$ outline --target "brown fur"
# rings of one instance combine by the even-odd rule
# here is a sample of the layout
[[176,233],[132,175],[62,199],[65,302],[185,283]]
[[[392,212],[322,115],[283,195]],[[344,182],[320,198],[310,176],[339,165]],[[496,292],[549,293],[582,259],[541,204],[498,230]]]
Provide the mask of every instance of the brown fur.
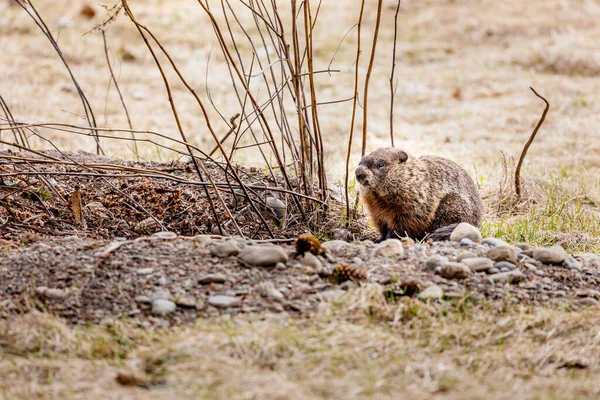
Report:
[[393,148],[381,148],[362,158],[356,172],[357,179],[361,186],[360,192],[362,200],[381,235],[381,240],[406,236],[417,239],[422,239],[429,235],[437,240],[448,239],[451,231],[450,226],[463,222],[467,222],[475,226],[479,225],[483,212],[483,205],[478,191],[472,179],[462,167],[450,160],[441,157],[427,156],[415,158],[401,150]]

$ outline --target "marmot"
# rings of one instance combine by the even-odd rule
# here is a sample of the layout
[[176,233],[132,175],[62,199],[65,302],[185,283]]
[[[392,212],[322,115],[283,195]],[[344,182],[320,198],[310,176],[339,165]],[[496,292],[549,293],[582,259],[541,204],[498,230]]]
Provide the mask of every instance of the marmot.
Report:
[[479,225],[483,212],[483,203],[473,180],[463,168],[451,160],[433,156],[412,157],[402,150],[394,148],[380,148],[362,158],[355,172],[357,180],[361,186],[360,195],[376,227],[381,235],[379,241],[407,236],[416,239],[432,238],[434,240],[448,240],[453,229],[459,222],[467,222],[475,226]]

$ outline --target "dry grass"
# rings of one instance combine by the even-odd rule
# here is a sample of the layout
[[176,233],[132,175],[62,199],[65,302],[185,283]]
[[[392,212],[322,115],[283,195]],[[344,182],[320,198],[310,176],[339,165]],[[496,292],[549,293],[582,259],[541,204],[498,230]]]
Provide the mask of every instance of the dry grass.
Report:
[[[0,369],[4,377],[0,389],[5,398],[230,398],[234,399],[375,398],[393,398],[423,395],[449,399],[458,398],[593,398],[600,394],[598,362],[600,355],[597,309],[569,310],[517,308],[508,304],[497,306],[467,304],[459,307],[455,304],[416,307],[411,301],[389,306],[373,287],[365,287],[331,303],[325,303],[311,320],[295,320],[276,315],[239,317],[197,322],[195,327],[182,327],[166,332],[147,332],[123,323],[102,327],[70,328],[52,317],[41,314],[31,314],[0,323],[1,358]],[[142,388],[119,385],[115,378],[119,372],[124,376],[134,375],[157,384]]]

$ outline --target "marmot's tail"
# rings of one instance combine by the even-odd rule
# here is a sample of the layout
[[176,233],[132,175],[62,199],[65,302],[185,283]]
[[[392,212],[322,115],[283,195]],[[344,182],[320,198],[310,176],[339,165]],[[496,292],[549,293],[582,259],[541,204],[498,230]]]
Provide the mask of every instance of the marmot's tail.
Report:
[[458,224],[451,224],[453,225],[448,225],[441,228],[439,228],[425,238],[426,240],[431,239],[434,241],[446,241],[450,240],[450,237],[453,231]]

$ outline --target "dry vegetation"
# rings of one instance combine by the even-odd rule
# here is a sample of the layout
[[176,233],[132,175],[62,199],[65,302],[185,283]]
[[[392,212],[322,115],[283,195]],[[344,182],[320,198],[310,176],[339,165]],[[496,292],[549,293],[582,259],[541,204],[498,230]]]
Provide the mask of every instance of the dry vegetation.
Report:
[[[0,390],[4,398],[180,398],[379,398],[416,395],[444,398],[564,398],[598,398],[598,310],[519,309],[507,303],[505,308],[453,304],[433,315],[408,303],[392,309],[366,287],[339,304],[325,304],[311,321],[267,316],[242,317],[231,320],[202,320],[192,327],[180,327],[167,332],[149,332],[121,322],[114,325],[72,329],[49,315],[31,314],[0,322],[0,371],[3,377]],[[596,0],[508,0],[403,0],[399,19],[394,112],[395,144],[416,155],[434,154],[452,158],[473,172],[484,194],[488,214],[483,226],[484,234],[535,244],[560,243],[571,249],[600,253],[600,124],[599,80],[600,2]],[[80,100],[57,54],[30,19],[12,0],[0,0],[0,93],[18,122],[84,125]],[[196,2],[130,1],[137,18],[158,36],[190,83],[208,105],[208,113],[220,138],[228,131],[228,119],[239,111],[238,99],[231,89],[229,73],[208,18]],[[100,5],[113,7],[113,1],[90,2],[96,14],[90,18],[82,14],[80,1],[42,1],[36,3],[97,115],[98,127],[127,128],[128,122],[107,66],[102,37],[98,31],[86,34],[108,16]],[[153,131],[178,139],[177,130],[157,67],[131,21],[123,15],[107,26],[106,37],[112,65],[135,129]],[[357,15],[361,1],[324,0],[314,34],[314,70],[336,70],[314,75],[319,102],[349,99],[353,94]],[[389,79],[396,1],[385,1],[369,94],[369,150],[389,143]],[[319,106],[324,159],[331,183],[342,183],[352,101]],[[206,150],[215,147],[194,99],[180,82],[171,85],[190,144]],[[522,173],[525,183],[525,200],[516,204],[512,193],[514,163],[543,109],[543,103],[529,92],[531,85],[551,102],[550,114],[527,155]],[[41,127],[38,133],[65,151],[96,151],[93,139]],[[362,28],[364,38],[360,72],[365,74],[376,15],[373,1],[368,3]],[[137,145],[141,159],[166,161],[182,156],[142,141]],[[135,159],[134,146],[103,138],[102,148],[113,158]],[[235,161],[264,168],[264,160],[253,148],[240,148]],[[357,120],[350,165],[355,165],[360,157],[361,118]],[[120,371],[126,379],[133,373],[146,389],[119,385],[114,377]],[[274,49],[261,47],[255,55],[264,62]],[[49,148],[48,142],[31,137],[33,148]],[[237,9],[243,24],[252,23],[251,15]],[[1,138],[12,142],[12,135],[3,130]],[[260,91],[259,102],[267,101],[268,93]],[[138,140],[152,137],[137,133]],[[248,44],[239,51],[250,53]]]

